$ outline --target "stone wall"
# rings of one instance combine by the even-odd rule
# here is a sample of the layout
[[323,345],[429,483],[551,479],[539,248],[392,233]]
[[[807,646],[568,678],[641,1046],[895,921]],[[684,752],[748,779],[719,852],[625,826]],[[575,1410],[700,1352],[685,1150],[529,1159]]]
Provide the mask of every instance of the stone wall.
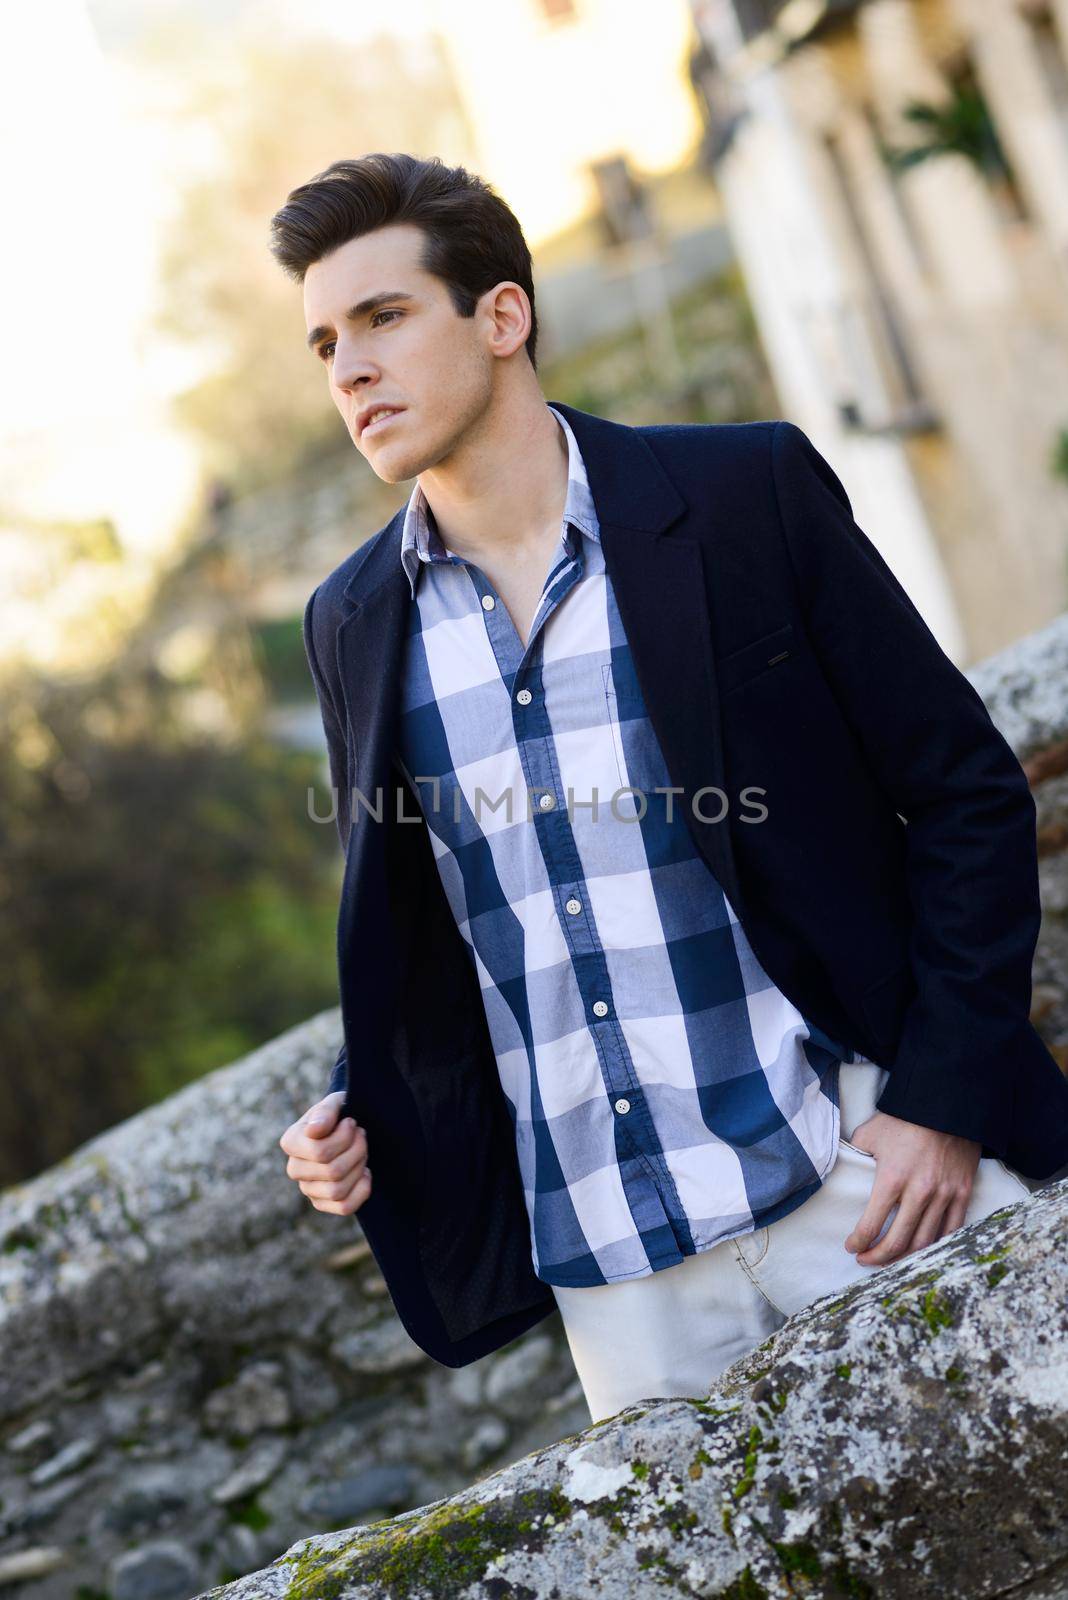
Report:
[[177,1600],[261,1566],[308,1532],[346,1527],[436,1499],[468,1485],[475,1475],[573,1431],[589,1421],[557,1315],[519,1341],[464,1369],[450,1370],[425,1357],[399,1324],[357,1220],[317,1213],[287,1177],[278,1137],[321,1091],[340,1044],[339,1012],[330,1010],[92,1141],[43,1176],[0,1195],[0,1592],[30,1600]]
[[1064,1070],[1068,1070],[1068,614],[968,672],[968,676],[983,697],[995,722],[1012,745],[1030,780],[1037,807],[1039,870],[1043,921],[1034,967],[1032,1019]]
[[[340,1041],[338,1012],[331,1010],[99,1137],[35,1180],[0,1195],[0,1591],[18,1600],[177,1600],[260,1569],[301,1541],[438,1503],[581,1428],[589,1421],[556,1315],[502,1351],[456,1372],[431,1362],[410,1342],[394,1313],[356,1220],[320,1215],[286,1177],[277,1137],[322,1089]],[[1030,772],[1038,801],[1044,924],[1036,965],[1035,1020],[1063,1065],[1068,1052],[1068,617],[970,674]],[[704,1427],[702,1415],[674,1404],[647,1424],[650,1439]]]

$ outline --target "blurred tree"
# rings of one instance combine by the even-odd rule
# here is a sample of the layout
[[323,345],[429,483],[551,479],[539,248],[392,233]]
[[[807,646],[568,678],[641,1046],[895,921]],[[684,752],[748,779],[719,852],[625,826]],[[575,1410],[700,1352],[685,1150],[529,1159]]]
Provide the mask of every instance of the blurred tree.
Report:
[[334,824],[317,823],[308,815],[308,786],[316,787],[318,809],[326,814],[328,795],[318,758],[278,750],[255,735],[224,743],[188,731],[180,687],[128,663],[94,680],[63,686],[28,677],[8,688],[0,712],[0,1052],[4,1064],[0,1146],[0,1185],[19,1181],[53,1163],[89,1137],[336,1001],[335,934],[340,854]]
[[237,55],[221,64],[193,31],[180,70],[187,91],[179,115],[211,133],[217,145],[217,165],[181,194],[163,253],[157,325],[162,333],[199,349],[210,369],[177,403],[178,418],[202,440],[208,470],[225,479],[232,493],[279,481],[320,456],[352,447],[327,397],[322,370],[305,348],[301,292],[268,253],[268,222],[290,191],[338,159],[381,149],[432,153],[462,140],[462,116],[442,58],[430,42],[416,50],[384,35],[357,49],[331,39],[300,36],[245,41]]

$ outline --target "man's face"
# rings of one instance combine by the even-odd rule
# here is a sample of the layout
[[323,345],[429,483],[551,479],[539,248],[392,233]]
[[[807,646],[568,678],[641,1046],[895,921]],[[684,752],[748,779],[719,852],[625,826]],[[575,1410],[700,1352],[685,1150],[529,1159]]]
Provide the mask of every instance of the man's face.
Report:
[[[411,478],[442,461],[490,404],[494,372],[492,291],[482,298],[473,319],[458,316],[443,282],[416,265],[424,244],[423,230],[408,224],[393,224],[347,242],[310,267],[304,279],[304,310],[309,336],[318,331],[314,349],[327,374],[330,393],[355,444],[382,480],[392,483]],[[400,408],[394,417],[361,431],[360,415],[372,406]],[[372,296],[376,303],[350,317],[349,311]]]

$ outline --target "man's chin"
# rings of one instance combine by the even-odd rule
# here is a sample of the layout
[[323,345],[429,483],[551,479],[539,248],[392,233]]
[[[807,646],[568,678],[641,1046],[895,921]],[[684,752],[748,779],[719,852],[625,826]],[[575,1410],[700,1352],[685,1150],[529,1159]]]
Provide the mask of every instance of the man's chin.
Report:
[[415,477],[422,468],[418,463],[414,463],[399,455],[392,457],[388,451],[381,451],[373,457],[367,457],[369,465],[382,482],[392,484],[400,483]]
[[364,448],[361,444],[358,436],[351,436],[354,446],[376,473],[381,477],[388,477],[388,481],[393,481],[393,468],[391,464],[391,453],[386,443],[379,447]]

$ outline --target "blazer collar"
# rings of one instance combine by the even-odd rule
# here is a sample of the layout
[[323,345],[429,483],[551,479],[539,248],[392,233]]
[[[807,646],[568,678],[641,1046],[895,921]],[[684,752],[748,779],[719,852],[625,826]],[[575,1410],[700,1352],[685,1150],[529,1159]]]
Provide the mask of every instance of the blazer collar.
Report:
[[[579,444],[599,522],[650,534],[662,533],[684,513],[688,506],[637,429],[590,414],[553,399],[548,403],[564,415]],[[374,548],[349,579],[343,591],[346,599],[364,605],[381,585],[404,575],[400,553],[407,503],[386,523]]]
[[[573,429],[583,457],[598,518],[606,568],[613,585],[646,706],[674,783],[681,787],[693,836],[739,916],[744,908],[729,827],[715,816],[693,815],[691,797],[706,786],[724,789],[726,784],[713,618],[702,541],[694,536],[690,517],[669,537],[660,537],[691,509],[639,431],[553,401]],[[366,793],[388,783],[393,758],[404,648],[413,596],[400,556],[405,507],[399,508],[343,590],[350,605],[337,630],[337,661],[348,722],[350,757],[356,781]]]

